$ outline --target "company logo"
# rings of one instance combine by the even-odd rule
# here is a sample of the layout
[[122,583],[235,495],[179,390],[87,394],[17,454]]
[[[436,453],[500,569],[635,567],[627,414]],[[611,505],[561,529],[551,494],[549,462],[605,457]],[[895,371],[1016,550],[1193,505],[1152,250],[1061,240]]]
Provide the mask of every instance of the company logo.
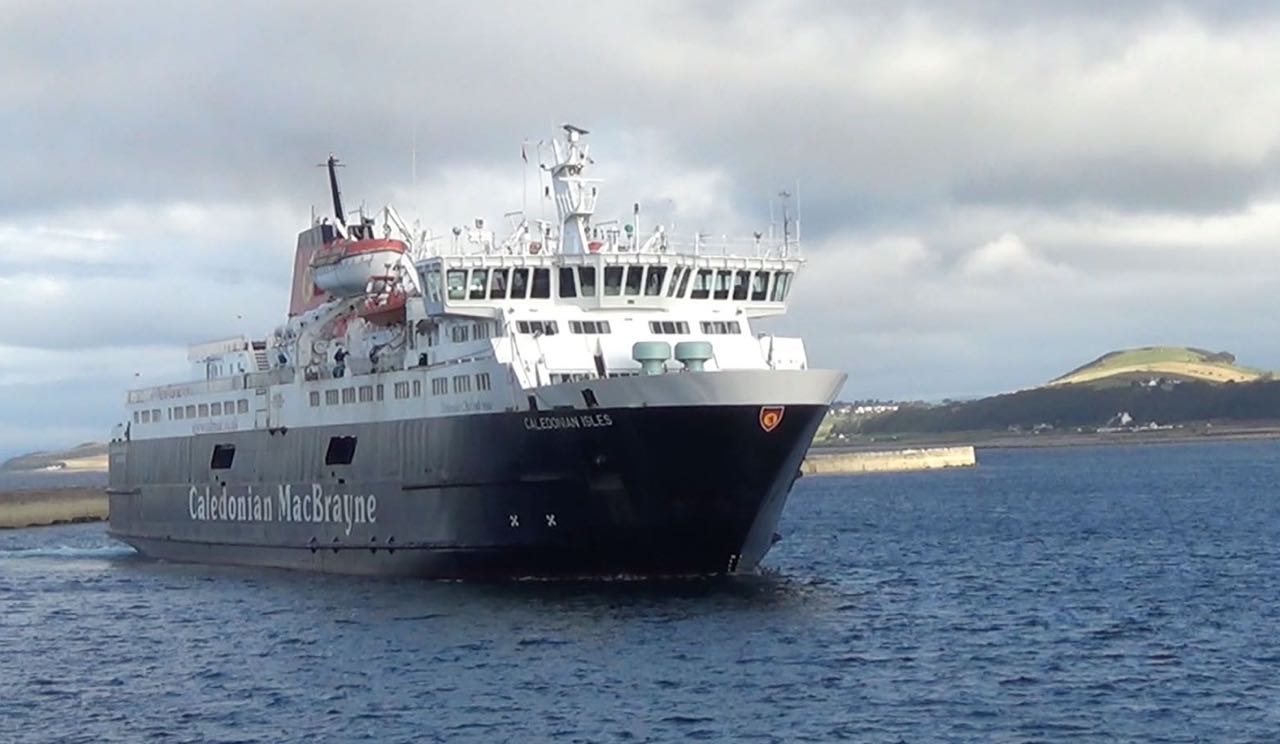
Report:
[[760,409],[759,418],[759,423],[761,427],[766,433],[771,432],[780,424],[783,418],[785,410],[785,406],[765,406]]

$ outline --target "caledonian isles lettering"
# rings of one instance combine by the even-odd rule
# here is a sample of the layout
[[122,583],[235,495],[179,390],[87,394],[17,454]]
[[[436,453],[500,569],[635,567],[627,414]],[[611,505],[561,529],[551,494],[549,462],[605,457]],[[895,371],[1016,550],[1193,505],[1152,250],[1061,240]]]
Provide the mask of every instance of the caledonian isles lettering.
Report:
[[592,414],[541,416],[528,416],[524,418],[524,427],[530,431],[558,430],[564,429],[600,428],[613,426],[613,421],[609,413]]
[[267,522],[289,522],[319,524],[335,524],[345,529],[345,534],[350,535],[355,524],[376,524],[377,498],[374,494],[324,493],[321,484],[312,484],[309,492],[293,492],[291,484],[278,485],[275,497],[256,493],[251,485],[245,494],[231,495],[224,486],[220,492],[211,490],[207,485],[202,491],[195,486],[190,487],[188,498],[189,517],[196,521]]

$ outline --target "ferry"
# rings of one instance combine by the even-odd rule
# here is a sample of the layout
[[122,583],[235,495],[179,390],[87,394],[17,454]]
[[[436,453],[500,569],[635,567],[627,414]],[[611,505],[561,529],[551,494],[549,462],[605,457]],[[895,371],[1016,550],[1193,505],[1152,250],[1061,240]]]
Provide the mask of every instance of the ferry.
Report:
[[407,223],[394,208],[348,214],[343,207],[334,157],[326,163],[334,215],[316,216],[297,238],[288,318],[264,338],[235,337],[192,345],[190,380],[127,391],[125,419],[114,430],[109,453],[110,535],[154,559],[440,579],[495,579],[714,575],[755,572],[776,540],[780,516],[819,423],[847,378],[841,371],[810,369],[802,340],[755,331],[756,321],[784,314],[803,259],[786,216],[780,235],[762,232],[744,240],[677,240],[663,224],[641,232],[639,203],[626,220],[593,222],[601,181],[587,176],[592,161],[584,129],[567,124],[539,168],[555,219],[532,220],[522,210],[502,238],[480,220],[438,234]]

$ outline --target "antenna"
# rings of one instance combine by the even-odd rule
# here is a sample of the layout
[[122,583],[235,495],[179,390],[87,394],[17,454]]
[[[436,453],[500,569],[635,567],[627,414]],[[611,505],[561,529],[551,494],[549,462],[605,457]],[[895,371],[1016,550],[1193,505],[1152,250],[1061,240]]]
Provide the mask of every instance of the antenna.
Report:
[[783,215],[783,242],[784,256],[787,255],[790,241],[790,218],[788,208],[788,199],[793,195],[784,189],[778,193],[782,201]]

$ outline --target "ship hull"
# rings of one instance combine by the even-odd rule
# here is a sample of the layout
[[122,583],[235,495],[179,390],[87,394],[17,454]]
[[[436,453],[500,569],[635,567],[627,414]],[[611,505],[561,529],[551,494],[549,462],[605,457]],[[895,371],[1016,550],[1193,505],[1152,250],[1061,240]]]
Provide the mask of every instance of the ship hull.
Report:
[[[349,425],[249,431],[114,443],[112,450],[110,533],[147,556],[174,561],[268,566],[350,574],[466,578],[704,575],[754,571],[771,546],[781,511],[826,405],[815,403],[782,406],[733,405],[609,408],[491,413]],[[350,465],[330,456],[336,437],[355,443]],[[235,448],[229,467],[214,469],[213,450]]]

